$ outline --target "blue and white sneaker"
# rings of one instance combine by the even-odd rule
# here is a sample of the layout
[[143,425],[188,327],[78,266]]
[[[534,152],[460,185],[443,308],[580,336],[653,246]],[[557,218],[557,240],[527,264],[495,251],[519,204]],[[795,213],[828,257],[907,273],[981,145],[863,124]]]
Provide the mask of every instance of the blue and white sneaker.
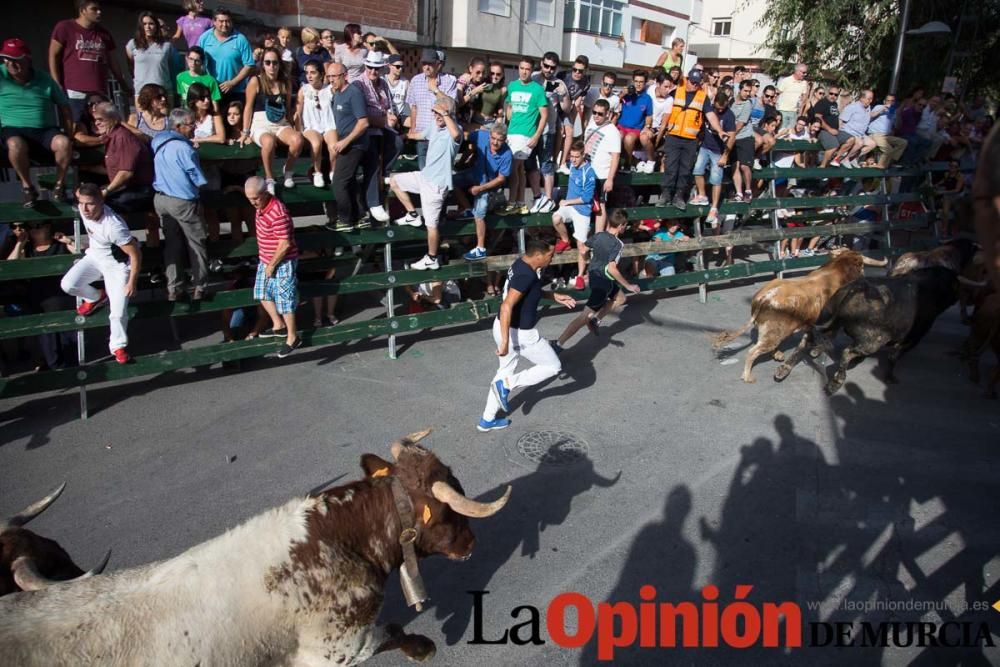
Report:
[[491,388],[501,407],[506,412],[510,412],[509,402],[508,401],[510,390],[506,388],[502,379],[498,379],[492,383]]
[[478,261],[486,259],[487,255],[487,252],[485,248],[477,247],[465,253],[463,256],[466,261]]
[[490,421],[480,418],[476,428],[481,432],[488,432],[494,430],[498,430],[506,428],[512,423],[508,418],[502,418],[498,417]]

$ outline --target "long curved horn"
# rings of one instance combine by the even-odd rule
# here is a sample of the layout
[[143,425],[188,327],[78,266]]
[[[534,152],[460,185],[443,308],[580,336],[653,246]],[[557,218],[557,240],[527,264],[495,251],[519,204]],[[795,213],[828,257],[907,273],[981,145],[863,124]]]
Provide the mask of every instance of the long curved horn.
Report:
[[431,490],[434,497],[441,502],[448,504],[454,511],[462,515],[473,518],[483,518],[491,516],[501,510],[508,501],[512,491],[512,487],[508,485],[504,495],[499,499],[489,503],[484,503],[467,498],[445,482],[438,481],[432,485]]
[[44,589],[55,584],[80,582],[102,573],[110,559],[111,552],[110,548],[105,554],[103,558],[94,568],[75,578],[64,580],[57,580],[46,577],[40,573],[31,558],[22,556],[16,559],[11,567],[13,578],[18,587],[24,591],[35,591]]
[[888,259],[876,260],[866,256],[862,255],[863,262],[865,265],[879,267],[884,267],[888,265]]
[[403,445],[403,441],[409,441],[409,444],[415,444],[431,433],[433,429],[430,426],[429,428],[409,434],[402,439],[393,443],[391,446],[391,453],[394,459],[398,461],[399,456],[402,451]]
[[982,281],[974,281],[962,275],[958,275],[957,278],[960,283],[966,286],[974,288],[982,288],[987,286],[988,281],[984,280]]
[[30,505],[9,519],[0,522],[0,534],[13,527],[19,527],[29,522],[48,508],[61,494],[67,485],[64,481],[62,484],[42,499]]

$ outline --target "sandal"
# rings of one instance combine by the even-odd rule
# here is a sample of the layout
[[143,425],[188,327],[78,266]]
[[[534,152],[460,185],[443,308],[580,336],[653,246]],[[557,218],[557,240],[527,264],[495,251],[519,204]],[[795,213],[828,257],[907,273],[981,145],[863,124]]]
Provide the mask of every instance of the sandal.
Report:
[[67,199],[65,188],[65,184],[62,182],[56,182],[52,189],[52,200],[58,203],[65,203]]
[[40,195],[33,185],[32,185],[22,187],[22,199],[24,208],[34,208],[34,207]]

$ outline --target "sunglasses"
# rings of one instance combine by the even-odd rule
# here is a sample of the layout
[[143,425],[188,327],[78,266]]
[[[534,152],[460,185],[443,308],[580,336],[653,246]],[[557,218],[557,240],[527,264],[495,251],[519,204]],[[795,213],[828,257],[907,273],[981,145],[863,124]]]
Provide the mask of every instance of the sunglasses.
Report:
[[592,114],[593,117],[603,117],[607,115],[607,112],[598,111],[594,110]]
[[279,61],[275,60],[264,60],[263,63],[265,66],[272,65],[270,66],[275,66],[279,64]]
[[402,64],[398,63],[392,63],[388,65],[390,66],[389,67],[400,69],[402,68]]
[[584,68],[578,68],[574,67],[573,70],[573,72],[582,74],[586,72],[586,69]]
[[490,75],[494,77],[503,77],[505,73],[501,72],[491,72]]
[[541,68],[545,70],[554,70],[558,67],[556,66],[558,65],[545,63],[544,62],[541,64]]
[[772,99],[776,96],[773,94],[766,94],[762,97],[764,97],[764,99]]
[[370,42],[366,42],[366,46],[370,48],[372,48],[375,46],[375,42],[373,41],[368,41]]

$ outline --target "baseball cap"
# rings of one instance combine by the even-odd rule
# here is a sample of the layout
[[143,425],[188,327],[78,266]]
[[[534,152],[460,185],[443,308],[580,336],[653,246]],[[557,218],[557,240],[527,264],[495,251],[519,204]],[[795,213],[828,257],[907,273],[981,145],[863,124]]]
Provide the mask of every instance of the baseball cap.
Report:
[[695,84],[700,84],[703,80],[703,71],[698,69],[693,69],[688,73],[687,80]]
[[390,65],[403,63],[403,57],[399,54],[390,54],[386,63]]
[[4,41],[0,53],[0,57],[16,60],[19,60],[31,55],[31,51],[25,42],[19,38],[11,38]]
[[421,57],[421,63],[436,64],[440,61],[438,51],[431,49],[423,49]]

